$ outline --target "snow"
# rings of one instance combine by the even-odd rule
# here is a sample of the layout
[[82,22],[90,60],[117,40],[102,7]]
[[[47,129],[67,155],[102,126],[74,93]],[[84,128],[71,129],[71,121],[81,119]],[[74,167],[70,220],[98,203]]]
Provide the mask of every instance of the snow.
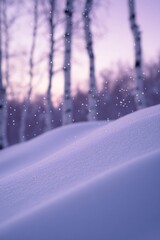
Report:
[[0,173],[1,177],[0,186],[0,239],[7,240],[31,239],[38,240],[54,239],[59,240],[79,240],[81,239],[104,240],[108,239],[113,240],[119,239],[126,240],[160,240],[160,134],[160,105],[153,107],[138,111],[115,121],[109,123],[103,122],[81,123],[71,125],[54,130],[26,143],[11,147],[5,150],[0,153]]

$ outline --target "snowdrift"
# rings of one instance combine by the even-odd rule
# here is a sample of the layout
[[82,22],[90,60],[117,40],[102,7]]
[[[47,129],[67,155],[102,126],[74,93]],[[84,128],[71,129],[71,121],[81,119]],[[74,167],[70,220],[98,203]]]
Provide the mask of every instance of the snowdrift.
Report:
[[26,143],[18,145],[2,151],[0,154],[0,173],[1,177],[0,186],[0,239],[7,240],[33,239],[34,240],[48,240],[52,239],[61,240],[86,240],[90,239],[99,240],[120,240],[160,240],[160,106],[155,106],[132,114],[110,123],[100,122],[75,124],[57,129],[53,131]]

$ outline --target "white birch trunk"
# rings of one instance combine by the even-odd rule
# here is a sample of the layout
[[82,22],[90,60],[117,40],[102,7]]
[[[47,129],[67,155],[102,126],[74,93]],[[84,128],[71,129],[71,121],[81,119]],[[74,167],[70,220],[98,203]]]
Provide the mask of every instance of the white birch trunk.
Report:
[[6,94],[5,89],[3,85],[2,72],[2,1],[0,1],[0,150],[4,148],[6,143],[5,142],[6,133],[5,130],[5,120],[6,122],[5,115],[5,106]]
[[85,37],[86,43],[86,47],[88,54],[90,66],[90,73],[89,84],[88,103],[88,119],[89,121],[93,121],[96,120],[96,98],[97,90],[96,86],[95,67],[95,60],[93,48],[93,41],[91,27],[91,21],[90,14],[93,4],[93,0],[86,0],[85,6],[83,14],[84,24]]
[[71,89],[71,55],[72,37],[72,25],[73,7],[73,0],[66,0],[66,6],[65,10],[66,20],[66,25],[64,41],[65,47],[64,66],[64,93],[63,112],[62,120],[63,125],[69,124],[72,123],[72,108]]
[[6,65],[5,69],[5,73],[6,85],[8,89],[10,87],[9,74],[9,27],[8,23],[7,8],[7,3],[6,1],[8,0],[3,0],[3,17],[4,29],[5,43],[4,41],[5,49],[5,54],[4,52],[5,60],[5,65]]
[[47,91],[46,98],[46,110],[45,123],[45,127],[46,131],[47,131],[51,130],[52,126],[52,100],[52,96],[51,92],[52,88],[53,70],[53,66],[54,50],[54,36],[55,28],[54,24],[55,8],[55,0],[49,0],[50,8],[49,22],[50,40],[50,44],[49,61],[49,78]]
[[33,73],[34,67],[34,62],[33,64],[35,50],[37,37],[38,23],[38,0],[34,0],[34,20],[33,33],[32,38],[33,36],[31,49],[30,53],[29,66],[29,88],[27,94],[27,95],[24,101],[24,105],[22,109],[21,121],[20,130],[20,142],[24,142],[26,140],[25,136],[25,132],[27,120],[28,110],[29,110],[30,100],[32,92],[32,83],[34,75],[34,71]]
[[136,21],[135,2],[134,0],[128,0],[129,8],[130,24],[133,35],[135,46],[135,77],[134,92],[135,102],[137,110],[141,109],[146,107],[146,103],[144,93],[143,79],[142,66],[142,57],[141,38],[141,33],[138,26]]
[[5,122],[4,120],[5,141],[5,145],[7,148],[8,144],[9,146],[7,137],[8,119],[8,106],[7,97],[9,93],[10,92],[13,97],[13,91],[12,86],[10,82],[10,78],[9,71],[10,71],[9,64],[9,29],[7,9],[7,0],[3,0],[3,15],[4,33],[5,40],[4,45],[4,49],[5,67],[5,72],[6,90],[6,99],[4,107],[5,108],[4,113]]

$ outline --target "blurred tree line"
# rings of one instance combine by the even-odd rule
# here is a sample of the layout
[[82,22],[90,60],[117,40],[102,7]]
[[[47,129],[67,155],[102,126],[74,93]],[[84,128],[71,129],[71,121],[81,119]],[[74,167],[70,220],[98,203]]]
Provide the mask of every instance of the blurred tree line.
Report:
[[[105,70],[101,73],[101,77],[103,82],[101,89],[98,92],[96,101],[97,103],[97,120],[103,120],[108,121],[117,119],[125,115],[136,111],[136,107],[133,93],[134,71],[130,68],[124,66],[120,66],[117,72]],[[34,101],[31,102],[29,106],[29,113],[27,116],[27,122],[26,126],[25,135],[26,140],[31,139],[45,132],[45,96],[41,95],[37,95]],[[144,86],[144,93],[146,98],[146,102],[147,106],[152,106],[160,103],[160,57],[158,60],[152,63],[145,65],[143,74]],[[23,109],[23,101],[10,100],[8,103],[8,123],[7,132],[9,144],[10,145],[14,144],[19,142],[19,132],[20,120]],[[77,93],[72,97],[73,101],[73,122],[87,121],[88,111],[88,92],[83,92],[77,89]],[[59,104],[56,108],[52,104],[52,128],[58,127],[62,125],[62,112],[63,104]]]

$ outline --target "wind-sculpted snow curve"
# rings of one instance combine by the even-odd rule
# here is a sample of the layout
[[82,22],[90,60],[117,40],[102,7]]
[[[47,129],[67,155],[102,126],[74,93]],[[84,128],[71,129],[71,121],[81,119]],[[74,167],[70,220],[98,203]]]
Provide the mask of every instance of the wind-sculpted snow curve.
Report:
[[[32,141],[32,145],[27,143],[28,151],[33,152],[36,145],[41,143],[44,147],[50,145],[51,150],[52,144],[51,138],[60,140],[59,146],[56,151],[51,152],[39,161],[37,160],[20,168],[12,168],[7,171],[7,167],[0,183],[0,239],[16,240],[21,239],[54,239],[58,240],[85,239],[111,239],[147,239],[147,236],[154,236],[153,240],[158,240],[160,236],[160,204],[160,127],[159,121],[160,117],[160,105],[134,113],[108,124],[89,123],[77,124],[63,128],[58,132],[54,131]],[[71,136],[72,141],[68,141],[68,144],[64,144],[65,134]],[[83,124],[88,129],[84,134],[80,135]],[[16,163],[16,153],[13,158],[11,154],[8,162],[12,161]],[[25,144],[15,146],[17,150],[25,147]],[[73,128],[77,138],[74,142],[72,132]],[[90,124],[95,124],[95,127],[89,129]]]

